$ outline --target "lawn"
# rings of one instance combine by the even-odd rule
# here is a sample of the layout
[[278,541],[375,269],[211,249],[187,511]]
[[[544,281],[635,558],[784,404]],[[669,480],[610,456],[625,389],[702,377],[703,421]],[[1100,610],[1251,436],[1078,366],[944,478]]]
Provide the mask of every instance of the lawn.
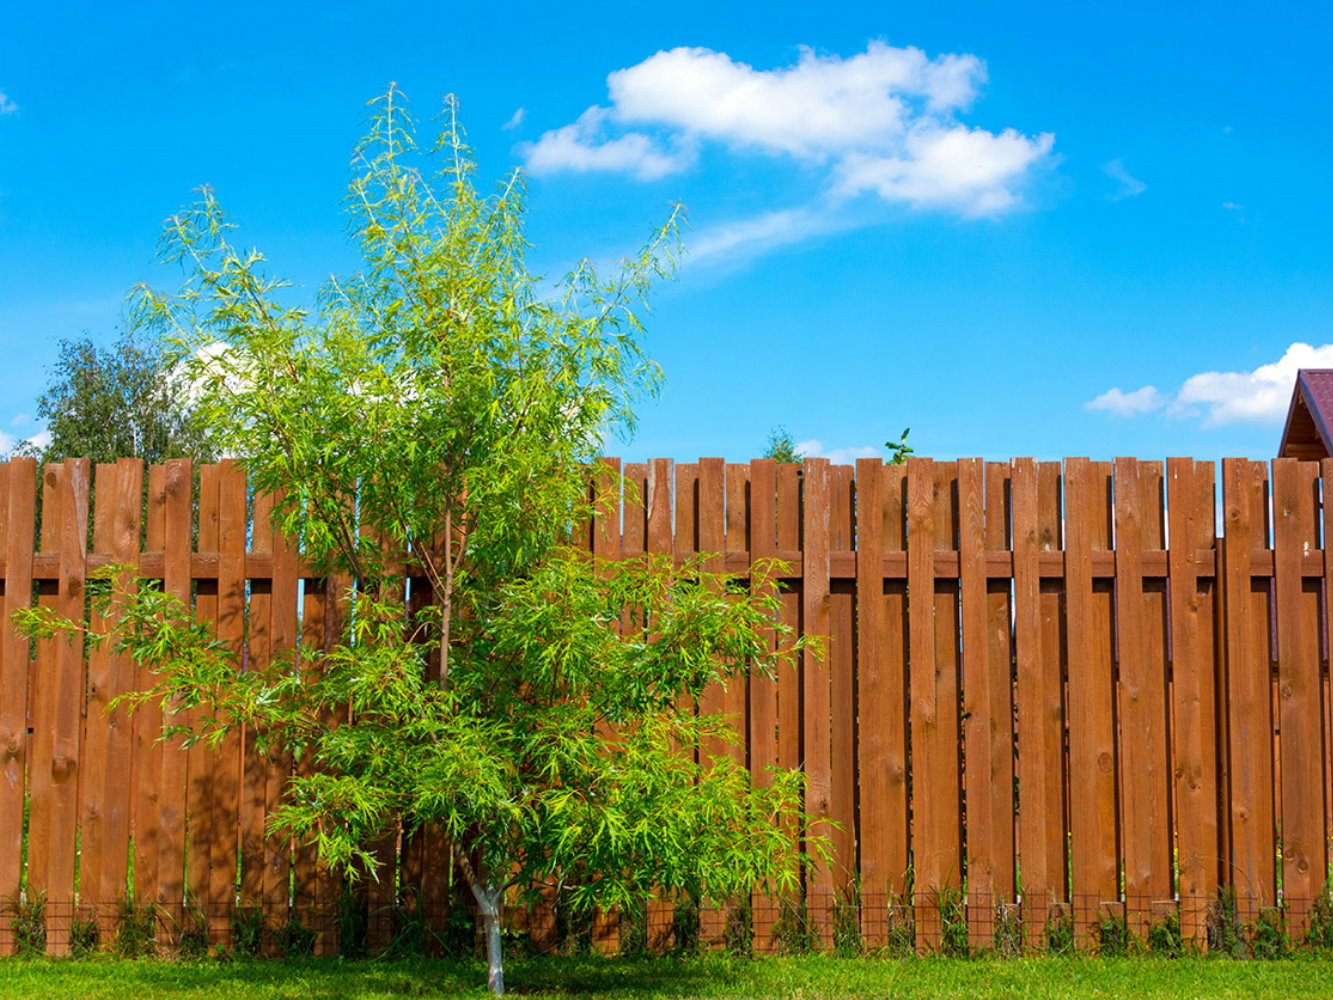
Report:
[[[748,961],[709,956],[696,959],[617,960],[594,958],[549,958],[512,961],[506,973],[511,994],[548,997],[797,998],[869,997],[926,1000],[933,998],[1181,998],[1333,998],[1333,961],[1306,959],[1269,962],[1195,958],[1061,959],[1006,960],[910,959],[903,961],[810,957]],[[343,962],[337,960],[185,963],[102,959],[89,961],[0,960],[0,1000],[59,998],[106,1000],[188,997],[192,1000],[362,1000],[407,996],[483,996],[484,970],[480,963],[423,960]]]

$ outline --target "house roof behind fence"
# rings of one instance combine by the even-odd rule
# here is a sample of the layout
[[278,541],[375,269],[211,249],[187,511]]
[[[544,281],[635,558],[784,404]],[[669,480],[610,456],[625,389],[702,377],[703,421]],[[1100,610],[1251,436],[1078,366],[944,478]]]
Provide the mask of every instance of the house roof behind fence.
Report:
[[1329,434],[1333,426],[1333,369],[1300,369],[1298,373],[1278,455],[1282,457],[1315,460],[1333,456],[1333,435]]

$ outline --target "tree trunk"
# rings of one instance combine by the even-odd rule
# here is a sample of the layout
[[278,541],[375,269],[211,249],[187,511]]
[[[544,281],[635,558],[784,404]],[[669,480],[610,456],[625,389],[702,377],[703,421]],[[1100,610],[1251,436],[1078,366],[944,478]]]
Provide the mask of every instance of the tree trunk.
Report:
[[484,885],[472,884],[471,889],[482,913],[486,945],[486,952],[488,968],[488,987],[497,997],[504,993],[501,929],[501,908],[503,896],[503,888],[488,882]]

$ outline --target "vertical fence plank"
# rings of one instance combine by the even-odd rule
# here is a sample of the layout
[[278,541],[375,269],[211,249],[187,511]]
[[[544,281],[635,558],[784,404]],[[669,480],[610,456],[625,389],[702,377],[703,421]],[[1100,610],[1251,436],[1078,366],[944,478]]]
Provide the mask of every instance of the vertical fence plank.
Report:
[[[801,540],[803,557],[802,630],[806,636],[825,636],[826,647],[823,651],[807,650],[803,653],[802,704],[802,749],[806,781],[805,800],[807,830],[814,835],[830,837],[832,781],[830,678],[830,660],[827,646],[830,635],[829,525],[830,485],[829,460],[814,457],[804,462]],[[841,859],[817,858],[809,870],[808,907],[813,932],[825,948],[832,946],[832,913],[833,873]]]
[[[30,756],[27,713],[30,651],[28,642],[10,625],[0,630],[0,894],[18,897],[22,875],[23,826],[27,791],[26,772]],[[3,617],[7,624],[15,612],[31,604],[34,551],[36,464],[33,458],[13,458],[0,466],[0,520],[3,524],[6,563]],[[11,930],[6,921],[0,921],[0,957],[13,953],[14,946]]]
[[1319,579],[1303,577],[1303,555],[1317,549],[1316,496],[1318,467],[1313,463],[1281,458],[1273,461],[1273,499],[1277,616],[1279,708],[1281,766],[1280,811],[1284,903],[1291,932],[1298,941],[1305,936],[1311,902],[1328,877],[1325,846],[1326,826],[1323,790]]
[[1116,817],[1115,747],[1112,708],[1113,700],[1109,595],[1093,583],[1092,558],[1094,547],[1105,548],[1106,518],[1105,478],[1098,466],[1081,458],[1070,458],[1066,464],[1066,591],[1069,668],[1069,736],[1073,896],[1076,934],[1081,946],[1088,946],[1099,904],[1119,898]]
[[885,582],[884,573],[885,552],[902,549],[902,468],[885,466],[878,458],[857,461],[857,594],[858,764],[862,899],[862,938],[869,948],[888,944],[890,921],[898,916],[897,903],[908,866],[905,688],[902,620],[905,586],[901,579]]
[[[242,744],[239,795],[239,833],[240,855],[239,901],[241,906],[258,912],[263,920],[268,918],[264,905],[265,832],[268,806],[268,759],[258,744],[260,735],[253,726],[246,725],[240,734]],[[248,625],[245,646],[244,667],[249,672],[262,672],[267,668],[272,652],[272,579],[251,579],[249,583]],[[253,500],[253,523],[250,548],[254,554],[272,556],[273,534],[270,519],[273,502],[272,494],[257,494]]]
[[[750,468],[748,464],[730,463],[725,466],[725,553],[751,556],[750,521]],[[725,754],[743,771],[748,767],[747,736],[750,727],[748,716],[750,679],[746,672],[728,678],[722,693],[721,711],[730,721],[735,737],[724,749]],[[732,899],[723,912],[723,943],[749,948],[753,945],[753,915],[751,910],[750,940],[741,941],[740,899]],[[730,938],[725,937],[729,927],[732,933]]]
[[[748,741],[750,774],[754,787],[765,788],[772,785],[771,768],[778,766],[777,711],[777,678],[753,672],[749,681],[749,718]],[[775,460],[766,458],[752,461],[750,472],[750,549],[754,563],[774,560],[777,547],[777,470]],[[761,955],[772,952],[776,900],[766,893],[754,892],[751,898],[752,927],[754,947]],[[776,599],[776,582],[772,577],[751,572],[751,596],[756,599]],[[776,649],[776,632],[771,628],[765,631],[765,643],[770,652]]]
[[[1051,906],[1064,898],[1063,727],[1059,593],[1043,593],[1040,552],[1061,549],[1057,466],[1043,477],[1037,464],[1030,458],[1016,458],[1012,464],[1012,542],[1014,573],[1014,629],[1017,705],[1019,810],[1018,833],[1025,942],[1028,952],[1038,949]],[[1043,525],[1041,494],[1043,482],[1054,499]]]
[[935,816],[947,791],[930,784],[940,712],[947,709],[938,705],[936,688],[934,532],[935,476],[932,460],[913,456],[907,462],[907,515],[910,725],[911,836],[915,895],[915,926],[919,951],[937,943],[939,932],[939,911],[930,905],[929,891],[939,888],[944,874],[937,835],[940,823]]
[[1207,904],[1216,890],[1220,849],[1217,814],[1212,646],[1207,640],[1212,630],[1205,627],[1205,603],[1209,596],[1201,592],[1198,558],[1203,532],[1211,533],[1211,505],[1204,502],[1212,490],[1211,466],[1202,467],[1189,458],[1168,459],[1169,571],[1171,629],[1172,700],[1175,725],[1174,740],[1176,817],[1181,929],[1183,938],[1197,945],[1204,939]]
[[[1013,613],[1011,576],[987,580],[987,660],[991,677],[988,716],[990,724],[986,737],[991,741],[991,769],[987,780],[995,824],[990,833],[993,862],[992,870],[991,939],[982,943],[1006,951],[1017,948],[1020,942],[1012,936],[1019,928],[1008,923],[1015,900],[1017,865],[1016,845],[1015,750],[1015,689],[1016,681],[1012,627]],[[986,464],[985,542],[988,552],[1011,552],[1012,490],[1010,463],[990,462]]]
[[[183,746],[183,737],[175,736],[162,745],[160,755],[160,834],[157,869],[159,882],[153,898],[168,916],[164,936],[171,940],[175,939],[184,920],[187,805],[190,776],[188,770],[189,755]],[[154,466],[150,473],[149,525],[160,524],[160,537],[147,545],[151,549],[161,547],[164,557],[164,590],[189,608],[192,600],[191,551],[194,528],[193,489],[194,485],[193,464],[189,459],[171,459],[163,466]]]
[[1129,457],[1115,461],[1115,622],[1120,684],[1119,700],[1126,913],[1130,930],[1138,937],[1145,936],[1153,902],[1171,895],[1171,831],[1167,752],[1164,638],[1159,604],[1150,615],[1150,593],[1144,579],[1143,552],[1154,510],[1160,516],[1160,498],[1153,504],[1145,494],[1161,481],[1151,475],[1148,467]]
[[[779,617],[782,625],[801,635],[801,610],[804,586],[801,548],[801,464],[783,463],[777,466],[777,545],[779,553],[797,563],[792,569],[798,575],[782,580],[779,593]],[[802,768],[802,700],[804,661],[804,656],[794,666],[780,671],[777,679],[778,711],[778,755],[780,767],[790,770]],[[784,898],[777,903],[777,911],[784,911],[797,905],[795,900]],[[788,830],[794,840],[799,840],[801,830],[794,822]],[[774,920],[784,914],[774,913]]]
[[[620,460],[612,458],[601,458],[597,465],[594,480],[594,503],[595,521],[593,529],[593,553],[600,560],[618,560],[621,556]],[[619,913],[614,910],[597,909],[593,916],[592,936],[594,947],[602,954],[615,954],[619,948]],[[598,726],[598,735],[605,740],[614,740],[614,734],[609,725],[604,723]]]
[[[49,706],[50,773],[48,831],[33,830],[33,836],[49,836],[47,896],[47,954],[62,955],[70,953],[69,935],[75,889],[82,718],[85,707],[85,683],[82,636],[76,633],[57,640]],[[66,619],[82,621],[84,614],[90,480],[90,462],[86,459],[66,459],[57,496],[61,508],[58,546],[60,559],[57,610]]]
[[[224,825],[213,790],[217,754],[203,743],[195,743],[188,751],[189,793],[187,807],[189,848],[187,858],[187,878],[193,900],[205,913],[209,943],[222,943],[221,930],[215,912],[217,908],[210,890],[211,845],[222,835]],[[197,547],[199,553],[217,553],[219,547],[220,467],[214,463],[199,468],[199,483]],[[198,579],[195,606],[195,617],[198,622],[218,623],[218,579]],[[191,711],[190,723],[195,725],[203,713],[201,708]]]
[[991,686],[1007,684],[1007,665],[990,664],[986,563],[986,522],[985,467],[981,459],[959,459],[957,466],[959,529],[959,591],[961,618],[962,705],[965,771],[968,921],[970,944],[975,947],[988,943],[995,893],[996,850],[999,825],[1011,822],[1011,810],[1000,811],[992,793],[991,780],[997,767],[991,735],[993,699]]
[[1238,909],[1243,919],[1253,919],[1259,907],[1275,902],[1276,881],[1274,843],[1272,726],[1269,684],[1268,580],[1255,578],[1251,553],[1266,546],[1266,480],[1263,464],[1228,458],[1223,463],[1225,515],[1225,536],[1223,549],[1228,718],[1228,764],[1231,842],[1227,882],[1235,887]]
[[[246,589],[245,564],[247,533],[247,499],[245,474],[233,460],[223,460],[219,474],[218,589],[217,635],[238,661],[242,655],[245,636]],[[214,836],[210,843],[210,895],[214,928],[225,942],[231,942],[230,911],[236,900],[240,820],[240,790],[243,744],[242,735],[233,729],[222,741],[214,757],[212,792],[215,819]]]
[[[832,835],[835,858],[831,887],[836,907],[846,908],[852,905],[852,889],[857,877],[856,770],[856,743],[855,668],[854,580],[841,579],[830,584],[828,661],[830,678],[830,815],[836,826]],[[837,464],[829,469],[830,497],[829,552],[850,552],[854,549],[853,486],[853,467]]]
[[[642,493],[646,533],[646,551],[651,556],[675,558],[682,557],[694,549],[696,505],[697,466],[683,464],[679,466],[667,459],[654,459],[649,463]],[[668,895],[658,894],[648,902],[649,945],[655,950],[664,950],[672,946],[675,932],[674,921],[675,899]],[[673,531],[672,485],[675,478],[676,518],[685,520]]]

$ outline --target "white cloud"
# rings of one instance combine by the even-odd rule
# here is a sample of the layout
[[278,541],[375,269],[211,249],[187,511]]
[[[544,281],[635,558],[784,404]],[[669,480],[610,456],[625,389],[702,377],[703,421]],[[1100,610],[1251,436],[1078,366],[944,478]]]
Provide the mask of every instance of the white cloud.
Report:
[[1131,175],[1125,167],[1121,158],[1116,158],[1103,166],[1103,171],[1122,186],[1120,190],[1108,197],[1112,200],[1119,200],[1140,195],[1148,187],[1145,183]]
[[584,112],[575,123],[545,133],[537,143],[526,145],[527,164],[532,173],[548,173],[566,170],[577,172],[601,171],[631,174],[641,180],[650,181],[680,171],[694,161],[694,151],[691,146],[678,143],[675,148],[664,147],[644,134],[631,132],[613,139],[598,141],[597,136],[608,113],[606,109],[594,107]]
[[0,461],[13,453],[15,449],[26,444],[40,450],[50,445],[52,437],[49,431],[44,429],[25,438],[21,438],[7,432],[0,430]]
[[1189,377],[1182,386],[1173,405],[1175,415],[1190,416],[1203,410],[1203,427],[1213,427],[1239,421],[1249,421],[1272,424],[1280,424],[1287,414],[1298,368],[1333,368],[1333,343],[1317,347],[1304,343],[1291,343],[1278,361],[1260,366],[1249,372],[1205,372]]
[[1221,208],[1231,211],[1243,211],[1244,206],[1231,201],[1226,201],[1221,204]]
[[720,223],[699,231],[688,243],[690,263],[708,263],[721,259],[743,258],[795,243],[816,235],[850,228],[858,223],[807,207],[766,212],[749,218]]
[[973,55],[943,55],[932,59],[914,47],[899,48],[875,41],[862,53],[844,59],[803,49],[795,66],[760,71],[723,53],[704,48],[675,48],[608,75],[609,107],[591,106],[575,123],[544,133],[537,142],[522,147],[530,169],[537,173],[561,170],[616,170],[650,180],[693,165],[695,148],[704,141],[718,142],[734,150],[791,158],[826,170],[830,190],[843,197],[869,191],[890,202],[953,208],[968,214],[992,214],[1020,204],[1018,188],[1028,171],[1051,153],[1052,135],[1029,137],[1010,129],[995,133],[961,124],[955,116],[970,107],[986,77],[985,65]]
[[501,127],[502,130],[511,130],[520,126],[526,117],[526,109],[520,106],[506,122]]
[[1159,409],[1166,404],[1167,398],[1150,384],[1127,394],[1117,387],[1112,388],[1084,404],[1085,409],[1106,411],[1117,416],[1130,416]]
[[1239,422],[1279,425],[1287,414],[1298,368],[1333,368],[1333,344],[1316,346],[1296,341],[1289,345],[1277,361],[1261,365],[1250,371],[1207,371],[1189,377],[1174,394],[1161,394],[1151,385],[1127,394],[1116,387],[1085,404],[1085,408],[1106,410],[1122,417],[1150,412],[1166,406],[1167,415],[1177,418],[1202,418],[1202,427],[1209,428]]
[[882,457],[881,449],[870,446],[857,446],[833,448],[826,448],[818,438],[796,443],[795,451],[804,457],[827,458],[834,464],[852,464],[859,458]]
[[4,115],[17,113],[19,109],[18,105],[2,91],[0,91],[0,115]]
[[16,427],[27,423],[30,419],[29,415],[21,412],[14,417],[10,422],[10,426]]

